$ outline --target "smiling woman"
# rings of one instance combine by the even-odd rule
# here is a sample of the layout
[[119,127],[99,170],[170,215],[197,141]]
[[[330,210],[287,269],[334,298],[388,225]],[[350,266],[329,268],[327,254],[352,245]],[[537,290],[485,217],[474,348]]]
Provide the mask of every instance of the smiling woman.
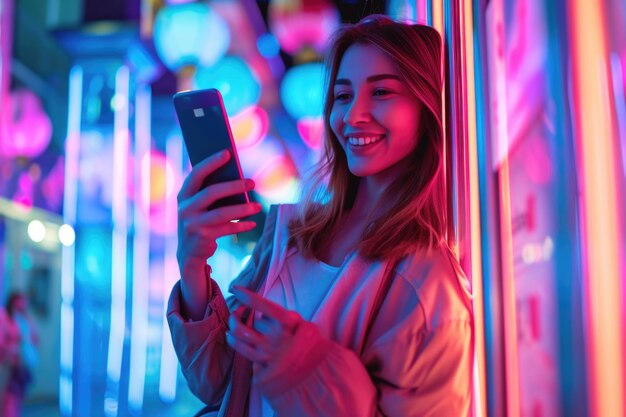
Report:
[[[399,173],[408,171],[409,156],[417,146],[421,107],[420,101],[412,95],[408,87],[401,81],[391,60],[376,46],[355,44],[348,49],[342,59],[334,89],[334,102],[330,119],[332,131],[344,148],[350,172],[359,177],[366,177],[369,181],[388,182],[397,177]],[[359,65],[367,61],[370,65]]]
[[234,296],[225,300],[206,262],[215,252],[217,237],[253,228],[253,221],[229,222],[257,213],[260,208],[251,204],[207,210],[214,200],[255,186],[249,181],[219,184],[200,189],[205,177],[227,162],[228,155],[214,155],[193,168],[179,193],[179,237],[178,260],[182,277],[170,296],[168,319],[176,351],[192,391],[208,405],[206,412],[221,416],[286,417],[466,416],[470,413],[473,323],[469,285],[451,250],[447,227],[447,201],[442,173],[441,38],[433,28],[397,23],[383,16],[371,16],[356,24],[340,28],[333,39],[326,63],[328,72],[324,115],[325,133],[323,157],[300,204],[272,206],[251,260],[230,289]]

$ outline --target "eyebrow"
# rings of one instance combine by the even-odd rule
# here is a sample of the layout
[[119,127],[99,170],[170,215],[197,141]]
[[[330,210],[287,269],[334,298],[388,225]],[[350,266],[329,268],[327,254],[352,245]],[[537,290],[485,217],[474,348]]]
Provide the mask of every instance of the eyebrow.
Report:
[[[392,79],[400,81],[400,79],[397,75],[391,74],[377,74],[379,75],[375,75],[367,77],[366,80],[368,82],[373,82],[382,80],[387,79]],[[335,85],[350,85],[352,84],[350,80],[343,78],[342,79],[338,79],[335,81]]]

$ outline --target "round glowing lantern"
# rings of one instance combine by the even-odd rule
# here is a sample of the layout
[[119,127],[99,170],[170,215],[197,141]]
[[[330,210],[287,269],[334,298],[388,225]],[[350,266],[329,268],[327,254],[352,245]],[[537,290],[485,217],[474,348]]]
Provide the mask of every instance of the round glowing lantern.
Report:
[[242,170],[244,176],[249,177],[254,179],[256,173],[262,168],[267,165],[267,161],[271,160],[285,153],[284,147],[279,140],[270,134],[265,136],[264,140],[258,142],[253,146],[241,148],[238,148],[238,152]]
[[254,105],[243,110],[238,114],[230,119],[233,136],[238,149],[244,149],[252,147],[259,143],[266,136],[269,126],[269,118],[265,110],[261,107]]
[[11,107],[10,116],[4,120],[5,128],[2,138],[3,143],[0,144],[0,152],[7,157],[19,157],[34,158],[40,155],[49,145],[52,135],[52,124],[48,116],[42,106],[39,97],[32,92],[25,89],[20,89],[11,93],[11,99],[9,102]]
[[322,117],[303,117],[297,121],[297,129],[304,143],[310,148],[314,150],[322,149],[324,126]]
[[187,65],[212,65],[220,59],[226,52],[230,44],[231,36],[228,25],[222,17],[211,9],[206,3],[186,3],[169,5],[160,9],[155,18],[154,29],[154,39],[156,50],[164,64],[171,70],[176,70]]
[[296,170],[290,159],[283,155],[280,155],[268,160],[265,165],[258,170],[253,177],[256,184],[255,190],[266,202],[271,204],[284,203],[293,203],[297,201],[299,192],[300,183],[297,176]]
[[280,51],[280,45],[277,38],[273,34],[269,33],[266,33],[259,36],[257,40],[257,48],[259,52],[263,57],[268,58],[272,58],[279,55]]
[[318,117],[322,115],[323,105],[323,65],[320,63],[309,63],[293,67],[286,73],[280,87],[280,93],[281,99],[286,110],[294,119],[300,119],[306,117]]
[[197,69],[193,82],[195,88],[201,89],[212,88],[218,89],[222,95],[227,113],[234,116],[245,108],[258,102],[260,95],[260,85],[256,77],[252,72],[248,65],[240,58],[233,56],[229,56],[222,59],[214,65],[210,67],[201,67]]
[[295,54],[304,47],[311,47],[318,52],[322,52],[330,35],[337,29],[340,23],[340,14],[334,5],[324,0],[301,0],[299,1],[274,1],[270,2],[268,15],[270,31],[275,35],[284,51],[290,54]]

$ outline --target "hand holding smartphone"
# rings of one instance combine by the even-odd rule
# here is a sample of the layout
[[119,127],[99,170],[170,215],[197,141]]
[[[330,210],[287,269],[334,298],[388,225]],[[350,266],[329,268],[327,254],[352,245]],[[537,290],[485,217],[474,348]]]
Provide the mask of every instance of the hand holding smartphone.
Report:
[[262,208],[259,203],[250,203],[247,193],[254,188],[254,181],[243,178],[238,157],[221,96],[217,90],[212,89],[177,93],[173,99],[175,108],[193,169],[185,179],[178,194],[178,242],[176,255],[181,276],[181,312],[186,319],[199,320],[204,316],[210,291],[206,277],[206,265],[217,249],[217,240],[221,237],[248,232],[256,227],[256,222],[247,218],[261,212]]
[[[212,184],[236,180],[244,180],[230,126],[221,95],[217,89],[206,89],[176,93],[173,98],[174,105],[182,132],[185,144],[192,166],[221,151],[227,150],[231,153],[231,157],[227,164],[221,167],[207,177],[202,187]],[[210,208],[215,208],[230,205],[250,203],[249,196],[245,192],[222,198],[214,203]]]

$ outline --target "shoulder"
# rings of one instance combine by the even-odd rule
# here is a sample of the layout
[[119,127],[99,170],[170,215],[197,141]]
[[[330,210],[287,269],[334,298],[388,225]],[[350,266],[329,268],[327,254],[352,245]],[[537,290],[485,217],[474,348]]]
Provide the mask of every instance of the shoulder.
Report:
[[398,266],[396,273],[396,282],[394,286],[400,287],[413,294],[426,330],[432,330],[446,323],[456,321],[471,321],[472,315],[472,297],[467,279],[451,250],[447,247],[426,252],[419,251],[404,259]]

